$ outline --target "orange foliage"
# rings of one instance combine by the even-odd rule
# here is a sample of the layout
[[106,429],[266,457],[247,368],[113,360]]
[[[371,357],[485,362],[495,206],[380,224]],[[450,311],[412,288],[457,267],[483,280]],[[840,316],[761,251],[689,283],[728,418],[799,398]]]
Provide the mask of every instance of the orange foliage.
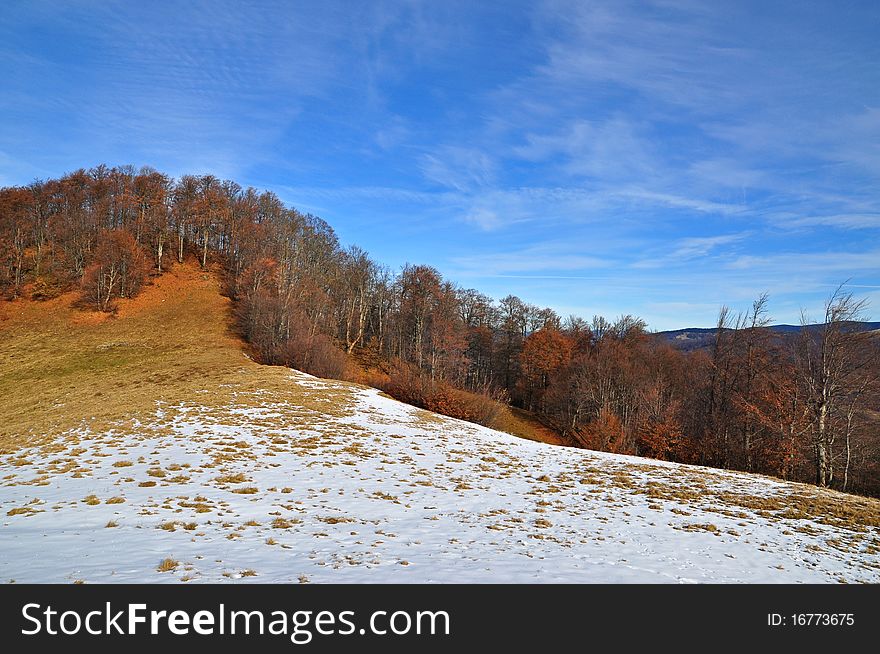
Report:
[[502,398],[490,397],[488,389],[482,393],[469,392],[456,388],[444,381],[432,380],[414,366],[400,361],[395,361],[386,381],[378,375],[373,378],[383,390],[396,399],[437,413],[487,426],[492,426],[504,408]]
[[576,436],[586,448],[615,453],[631,453],[626,446],[626,434],[622,423],[617,415],[608,408],[603,407],[596,418],[580,429]]
[[86,268],[82,283],[84,299],[90,302],[100,311],[112,311],[114,298],[125,297],[130,298],[136,296],[146,279],[150,268],[149,257],[126,230],[102,231],[91,265]]
[[534,332],[525,339],[520,360],[526,369],[545,377],[559,368],[570,360],[575,345],[570,338],[554,327],[545,327]]
[[646,422],[639,431],[638,438],[639,454],[645,456],[665,460],[673,458],[682,440],[682,431],[674,415],[663,420]]

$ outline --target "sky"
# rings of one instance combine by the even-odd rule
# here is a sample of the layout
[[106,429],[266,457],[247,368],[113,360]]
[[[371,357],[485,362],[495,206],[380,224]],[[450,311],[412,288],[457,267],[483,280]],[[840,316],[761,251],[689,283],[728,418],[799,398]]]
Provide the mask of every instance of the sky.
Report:
[[566,315],[638,315],[656,330],[712,325],[722,304],[744,311],[759,294],[768,292],[770,315],[777,324],[822,317],[822,304],[840,283],[869,302],[868,317],[880,316],[880,2],[620,0],[285,2],[239,1],[150,2],[5,0],[0,5],[0,185],[21,185],[99,164],[150,166],[169,174],[208,173],[274,192],[289,205],[327,220],[344,245],[358,245],[395,270],[407,262],[432,265],[454,282],[498,298],[511,294]]

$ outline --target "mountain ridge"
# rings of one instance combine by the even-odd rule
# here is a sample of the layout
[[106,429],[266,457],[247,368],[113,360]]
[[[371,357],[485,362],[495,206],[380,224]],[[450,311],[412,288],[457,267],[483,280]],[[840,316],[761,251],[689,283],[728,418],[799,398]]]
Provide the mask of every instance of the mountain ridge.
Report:
[[[667,342],[682,350],[690,351],[707,347],[713,342],[718,328],[714,327],[702,328],[690,327],[680,329],[651,332],[652,336]],[[765,329],[773,333],[785,336],[800,333],[804,328],[810,333],[816,333],[824,327],[825,323],[814,323],[816,324],[798,325],[784,324],[768,325]],[[880,330],[880,322],[868,321],[850,321],[845,326],[852,327],[854,332],[872,332]],[[725,331],[732,331],[732,328],[725,328]]]

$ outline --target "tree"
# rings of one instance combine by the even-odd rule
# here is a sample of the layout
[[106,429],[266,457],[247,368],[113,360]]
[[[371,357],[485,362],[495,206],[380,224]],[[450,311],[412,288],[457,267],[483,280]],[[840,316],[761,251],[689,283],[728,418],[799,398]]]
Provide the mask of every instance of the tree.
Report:
[[11,289],[13,298],[20,294],[24,277],[25,253],[29,240],[29,220],[32,210],[31,206],[32,196],[25,188],[11,188],[0,191],[0,266],[0,290],[4,285],[4,280]]
[[129,232],[125,230],[104,231],[99,234],[99,241],[92,263],[87,267],[82,284],[84,295],[99,311],[110,311],[113,307],[113,300],[118,297],[134,297],[140,290],[147,276],[149,268],[148,257]]
[[425,369],[426,361],[430,360],[428,330],[430,317],[439,295],[442,282],[437,270],[428,266],[420,266],[406,265],[402,271],[398,280],[399,303],[401,336],[399,350],[401,358],[413,361],[421,369]]
[[528,305],[516,296],[510,295],[502,299],[499,304],[499,315],[498,346],[496,350],[499,360],[496,374],[503,382],[503,388],[509,393],[514,393],[519,372],[518,365],[519,356],[523,341],[528,332]]
[[550,382],[551,375],[570,361],[574,351],[574,343],[569,337],[551,324],[532,333],[525,339],[520,357],[522,371],[521,384],[526,408],[532,410],[543,401],[543,395]]
[[195,207],[198,197],[198,178],[191,175],[185,175],[179,181],[173,190],[173,216],[177,234],[177,258],[179,264],[184,262],[184,251],[187,233],[196,211]]
[[806,393],[806,399],[809,410],[815,455],[816,483],[820,486],[830,486],[834,480],[833,446],[842,429],[841,418],[847,423],[846,434],[852,434],[852,421],[862,394],[857,390],[864,386],[869,363],[867,334],[853,329],[853,322],[862,320],[866,303],[856,299],[840,285],[825,303],[824,322],[816,328],[811,329],[806,318],[802,318],[802,329],[798,352],[799,373]]
[[192,206],[192,215],[197,234],[197,241],[201,241],[200,266],[206,269],[209,247],[209,240],[212,234],[218,227],[228,199],[224,194],[220,181],[212,175],[205,175],[197,179],[197,194]]
[[377,267],[369,258],[366,252],[356,247],[351,247],[342,254],[336,282],[336,286],[340,308],[338,332],[348,354],[352,353],[356,347],[362,344],[371,307],[373,306],[373,293],[376,285]]
[[793,359],[783,349],[772,363],[761,372],[757,385],[757,390],[743,406],[753,424],[760,425],[763,429],[765,436],[758,449],[762,471],[788,479],[794,478],[801,459],[801,452],[804,438],[811,429],[810,409]]
[[[678,408],[676,403],[671,403],[666,405],[652,406],[655,412],[641,423],[638,432],[639,455],[665,460],[672,460],[680,443],[683,434],[676,413]],[[658,398],[648,396],[645,401],[649,403],[657,402]]]
[[[170,181],[166,176],[151,169],[144,168],[135,178],[133,182],[133,193],[138,216],[139,233],[143,235],[143,239],[149,243],[158,272],[161,274],[166,244],[170,235],[170,210],[168,204],[168,197],[170,186]],[[141,239],[135,238],[140,243]]]
[[[744,330],[739,356],[739,367],[742,371],[740,385],[736,390],[735,400],[740,409],[754,404],[754,395],[759,392],[757,387],[762,371],[767,364],[767,356],[769,335],[765,328],[771,322],[767,312],[768,297],[766,293],[753,302],[751,310],[746,317],[738,319],[735,331]],[[742,410],[742,447],[745,460],[744,468],[748,471],[752,471],[754,467],[752,448],[759,424],[752,420],[751,412]]]

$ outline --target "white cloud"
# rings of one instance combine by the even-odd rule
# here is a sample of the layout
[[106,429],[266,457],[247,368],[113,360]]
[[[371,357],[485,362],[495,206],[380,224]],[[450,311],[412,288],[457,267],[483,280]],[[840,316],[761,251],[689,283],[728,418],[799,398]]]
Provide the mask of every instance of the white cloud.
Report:
[[[452,258],[452,263],[457,267],[456,275],[472,277],[509,275],[526,276],[532,278],[548,278],[577,279],[578,276],[551,274],[563,271],[597,270],[609,267],[613,262],[608,258],[583,252],[576,244],[547,242],[515,250],[482,255],[476,255]],[[541,272],[548,275],[532,275]]]
[[751,233],[741,233],[706,237],[692,237],[678,240],[675,244],[675,249],[672,254],[672,258],[692,258],[706,255],[721,246],[739,242],[748,237]]
[[421,170],[424,176],[431,181],[441,186],[461,192],[469,192],[491,185],[494,180],[496,167],[494,161],[484,152],[478,149],[458,146],[442,146],[423,156],[421,162]]
[[497,228],[502,225],[502,220],[496,212],[490,209],[478,207],[465,216],[465,220],[475,224],[484,230],[492,230]]

